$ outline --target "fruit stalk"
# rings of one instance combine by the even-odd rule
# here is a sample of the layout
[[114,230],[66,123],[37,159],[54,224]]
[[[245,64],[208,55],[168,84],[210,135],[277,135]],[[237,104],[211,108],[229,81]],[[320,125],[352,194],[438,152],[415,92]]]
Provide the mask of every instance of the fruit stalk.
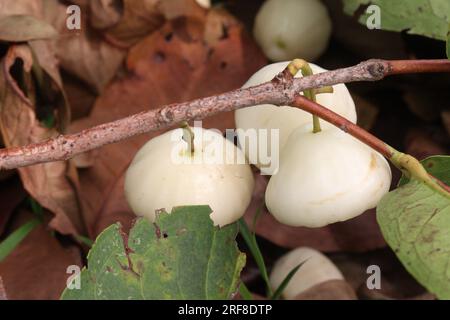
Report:
[[305,111],[315,114],[320,118],[331,123],[345,132],[351,135],[380,153],[393,163],[398,168],[407,175],[423,182],[432,188],[437,190],[450,197],[450,187],[427,173],[419,161],[410,155],[403,154],[390,146],[383,141],[362,128],[343,117],[328,109],[298,94],[292,105],[292,106],[300,108]]

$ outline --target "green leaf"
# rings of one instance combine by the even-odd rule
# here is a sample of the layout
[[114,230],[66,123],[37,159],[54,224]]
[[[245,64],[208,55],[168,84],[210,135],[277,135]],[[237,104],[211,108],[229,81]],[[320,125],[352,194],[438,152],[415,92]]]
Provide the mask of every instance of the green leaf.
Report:
[[242,217],[239,222],[239,229],[241,234],[253,257],[254,258],[263,279],[266,285],[267,290],[269,296],[272,295],[271,288],[267,271],[263,256],[257,243],[256,237],[254,233],[251,233],[244,219]]
[[251,293],[244,283],[242,281],[239,288],[240,296],[245,300],[253,300],[253,297]]
[[[450,242],[450,197],[434,190],[425,184],[414,179],[409,181],[404,179],[400,187],[386,195],[379,204],[377,210],[377,219],[384,237],[389,245],[394,251],[407,270],[425,287],[441,299],[450,299],[450,258],[449,254]],[[426,159],[422,162],[427,171],[445,183],[450,182],[450,156],[437,156]]]
[[292,278],[300,268],[306,261],[304,261],[302,262],[291,270],[282,282],[278,287],[274,293],[271,298],[273,300],[278,300],[281,296],[284,290],[287,286]]
[[236,223],[222,228],[215,227],[209,216],[212,210],[207,206],[174,207],[171,214],[161,212],[153,225],[147,219],[139,218],[130,231],[129,238],[124,234],[119,224],[115,224],[107,228],[100,234],[88,255],[88,267],[81,271],[81,289],[67,289],[63,292],[62,299],[229,299],[237,290],[240,272],[245,264],[245,255],[238,250],[235,240],[238,230]]
[[40,221],[37,219],[33,219],[20,227],[8,236],[5,240],[0,243],[0,262],[2,262],[20,243],[36,226],[40,224]]
[[24,15],[8,15],[0,18],[0,41],[18,42],[22,42],[41,39],[48,39],[56,37],[58,34],[56,30],[49,24],[32,16]]
[[92,247],[94,243],[94,241],[87,237],[82,235],[79,235],[75,236],[78,241],[79,241],[88,247]]
[[[440,40],[447,40],[448,26],[450,22],[450,1],[446,0],[348,0],[344,0],[344,12],[350,15],[354,15],[361,6],[376,5],[380,8],[381,28],[385,30],[401,32],[406,30],[408,33],[420,35]],[[366,24],[371,14],[364,12],[357,20],[362,24]]]

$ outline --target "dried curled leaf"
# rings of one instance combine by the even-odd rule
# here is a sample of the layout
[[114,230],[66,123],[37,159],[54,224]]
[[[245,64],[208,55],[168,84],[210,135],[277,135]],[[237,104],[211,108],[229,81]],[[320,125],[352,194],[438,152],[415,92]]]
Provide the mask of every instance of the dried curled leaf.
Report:
[[[53,79],[36,64],[29,45],[11,46],[6,56],[1,62],[2,69],[8,71],[0,74],[0,125],[3,141],[6,147],[19,146],[37,142],[59,134],[56,129],[47,127],[44,123],[47,118],[38,119],[39,112],[52,119],[53,115],[60,123],[68,118],[58,116],[60,110],[64,110],[67,106],[64,101],[63,94],[57,86],[57,79],[54,83],[56,87],[48,86],[48,82],[44,81],[45,89],[38,80],[32,81],[45,75],[45,79]],[[78,177],[75,167],[69,162],[53,162],[18,169],[25,188],[41,205],[47,208],[55,214],[55,218],[50,223],[51,227],[65,234],[77,234],[84,229],[81,217],[81,208],[78,196]],[[12,76],[13,69],[22,80],[19,82]],[[30,75],[33,67],[34,76]],[[22,64],[23,68],[17,67]],[[39,95],[35,94],[39,90]]]
[[0,16],[0,41],[19,42],[23,42],[33,40],[53,38],[57,36],[57,31],[49,24],[32,16],[24,15],[10,15],[6,16]]

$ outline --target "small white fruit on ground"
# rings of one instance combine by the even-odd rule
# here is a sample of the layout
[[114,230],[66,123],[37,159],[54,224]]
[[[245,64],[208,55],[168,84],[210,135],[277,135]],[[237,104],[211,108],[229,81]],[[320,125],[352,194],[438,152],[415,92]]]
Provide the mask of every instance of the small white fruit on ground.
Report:
[[320,0],[267,0],[262,6],[256,16],[253,32],[255,38],[257,42],[261,47],[266,56],[273,61],[278,61],[291,60],[295,58],[301,58],[308,61],[313,61],[319,57],[327,48],[332,29],[332,23],[326,7],[322,4]]
[[271,286],[274,291],[278,288],[289,273],[300,264],[302,264],[283,291],[282,297],[286,299],[294,299],[296,296],[318,284],[331,280],[344,280],[344,277],[337,267],[324,255],[320,252],[312,248],[306,247],[300,247],[289,252],[277,260],[273,268],[269,278]]
[[164,208],[169,213],[174,206],[201,205],[209,205],[213,211],[211,217],[215,225],[223,226],[234,222],[242,216],[250,202],[254,185],[254,179],[250,166],[243,161],[238,162],[235,157],[246,160],[244,154],[231,142],[215,131],[196,127],[191,128],[194,133],[194,151],[192,155],[187,143],[183,139],[184,129],[175,129],[152,139],[143,146],[137,153],[126,173],[125,182],[125,195],[130,206],[136,215],[148,217],[152,223],[155,219],[155,211]]
[[210,8],[211,6],[211,1],[209,0],[196,0],[196,1],[201,7],[206,8]]
[[297,129],[291,135],[280,155],[280,167],[278,172],[272,176],[267,187],[265,196],[267,208],[275,218],[282,223],[292,226],[317,227],[322,227],[329,224],[354,218],[369,209],[376,207],[379,201],[389,190],[391,182],[391,171],[389,165],[384,157],[374,150],[350,135],[336,128],[323,131],[313,134],[306,125]]
[[[298,127],[308,123],[312,123],[312,115],[298,108],[287,106],[277,106],[269,104],[264,104],[240,109],[235,111],[235,118],[236,128],[241,129],[237,131],[239,142],[251,163],[257,165],[265,174],[271,174],[275,173],[264,169],[264,167],[257,158],[259,142],[252,144],[248,142],[244,143],[245,135],[241,130],[256,129],[279,129],[279,150],[282,150],[290,134]],[[357,121],[356,107],[350,93],[344,84],[333,85],[333,93],[318,94],[316,97],[318,103],[330,109],[354,123]],[[247,88],[261,84],[270,81],[287,67],[290,61],[271,64],[262,68],[257,72],[244,84],[243,88]],[[314,74],[328,71],[311,63],[310,66]],[[320,119],[322,129],[333,128],[333,125]],[[269,132],[266,144],[267,150],[271,150],[272,143]],[[301,72],[297,72],[296,78],[302,77]]]

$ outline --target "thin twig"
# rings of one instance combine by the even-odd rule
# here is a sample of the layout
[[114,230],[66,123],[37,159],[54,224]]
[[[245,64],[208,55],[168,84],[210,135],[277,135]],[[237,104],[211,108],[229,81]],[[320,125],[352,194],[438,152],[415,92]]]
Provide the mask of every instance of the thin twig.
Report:
[[[402,61],[368,60],[357,65],[350,67],[322,73],[307,77],[294,79],[286,77],[282,73],[271,81],[251,88],[234,90],[226,93],[182,103],[172,104],[158,109],[140,113],[118,120],[93,127],[74,134],[63,135],[38,143],[17,147],[13,147],[0,150],[0,169],[11,169],[46,162],[66,160],[84,152],[98,148],[104,145],[124,140],[133,136],[173,126],[182,122],[197,119],[202,119],[223,112],[260,104],[291,105],[296,101],[298,93],[304,90],[358,81],[375,81],[380,80],[389,75],[422,72],[450,72],[450,60],[412,60]],[[351,128],[347,123],[334,123],[339,126],[344,125]]]

